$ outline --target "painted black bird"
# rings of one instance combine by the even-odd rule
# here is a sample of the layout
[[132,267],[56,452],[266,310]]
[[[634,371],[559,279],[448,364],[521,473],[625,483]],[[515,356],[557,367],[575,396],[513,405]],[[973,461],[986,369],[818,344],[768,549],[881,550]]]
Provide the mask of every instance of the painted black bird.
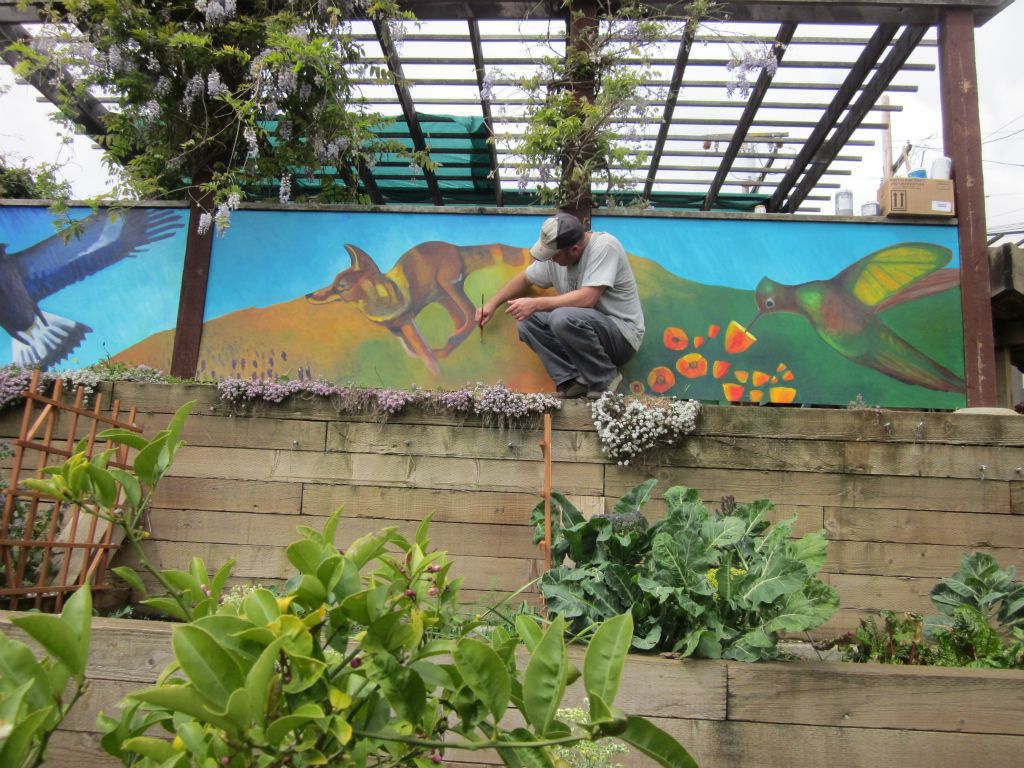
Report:
[[77,223],[76,232],[66,243],[63,234],[59,233],[15,253],[6,253],[7,244],[0,242],[0,325],[12,338],[12,360],[16,365],[44,369],[64,359],[79,345],[91,328],[83,324],[42,310],[37,304],[44,298],[117,262],[136,255],[145,247],[173,235],[183,224],[181,213],[171,209],[126,209],[114,212],[99,211]]

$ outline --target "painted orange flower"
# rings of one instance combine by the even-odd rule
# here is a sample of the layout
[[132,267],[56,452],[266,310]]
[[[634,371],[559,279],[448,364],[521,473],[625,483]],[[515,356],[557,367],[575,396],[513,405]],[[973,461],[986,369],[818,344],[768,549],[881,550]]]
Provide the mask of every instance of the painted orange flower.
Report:
[[726,329],[725,342],[725,348],[728,353],[735,354],[745,351],[756,342],[756,337],[751,334],[746,328],[735,321],[731,321]]
[[741,401],[744,393],[744,388],[742,385],[731,383],[723,383],[722,386],[725,399],[731,402],[737,402]]
[[713,339],[717,337],[720,331],[720,326],[716,324],[710,324],[706,335],[710,338]]
[[787,381],[791,381],[794,379],[794,375],[791,371],[787,371],[782,376],[783,380]]
[[631,392],[635,395],[642,395],[644,392],[644,388],[642,383],[638,381],[632,381],[629,386]]
[[780,362],[777,367],[777,372],[782,373],[786,368],[787,367],[785,363]]
[[757,387],[761,386],[769,381],[769,375],[763,372],[755,370],[752,377],[752,382],[753,386]]
[[664,330],[663,337],[663,343],[669,350],[677,351],[685,349],[689,343],[689,337],[683,329],[675,327],[668,327]]
[[763,397],[763,391],[755,389],[750,391],[749,398],[751,402],[758,403],[762,401]]
[[705,340],[703,336],[694,336],[693,343],[695,348],[699,348],[703,346]]
[[675,377],[671,370],[664,366],[660,366],[651,370],[647,378],[648,385],[652,391],[661,394],[669,390],[675,383]]
[[720,379],[727,373],[731,366],[731,363],[724,361],[714,361],[712,370],[714,378]]
[[734,372],[735,379],[741,383],[747,383],[749,376],[749,372],[745,370],[738,370]]
[[686,378],[698,378],[706,375],[708,368],[708,361],[704,356],[698,353],[691,353],[679,358],[676,364],[676,370]]
[[792,403],[795,399],[797,392],[796,388],[777,386],[769,389],[770,401],[773,403]]

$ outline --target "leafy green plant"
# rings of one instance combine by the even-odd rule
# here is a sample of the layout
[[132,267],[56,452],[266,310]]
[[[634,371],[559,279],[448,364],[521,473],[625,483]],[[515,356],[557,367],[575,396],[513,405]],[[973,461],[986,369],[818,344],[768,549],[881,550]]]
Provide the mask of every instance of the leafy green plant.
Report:
[[35,613],[12,617],[11,622],[36,641],[47,653],[38,661],[27,645],[0,632],[0,764],[8,768],[25,768],[43,765],[50,736],[85,691],[85,671],[89,652],[92,611],[91,593],[88,587],[82,587],[67,601],[60,616]]
[[[627,716],[613,706],[633,630],[630,614],[611,618],[595,629],[581,671],[591,713],[575,732],[558,715],[567,684],[580,675],[566,656],[564,619],[556,618],[547,627],[526,616],[517,617],[515,633],[497,627],[486,638],[473,634],[474,622],[463,623],[454,635],[440,631],[452,621],[460,581],[448,578],[451,564],[443,552],[429,552],[426,519],[410,541],[391,528],[355,540],[342,552],[333,544],[341,510],[327,520],[322,533],[300,526],[303,538],[287,547],[287,559],[297,570],[278,599],[267,590],[255,589],[238,605],[226,602],[214,612],[174,628],[172,643],[176,659],[155,684],[126,698],[120,719],[102,716],[104,749],[128,765],[176,767],[190,765],[261,766],[330,764],[336,766],[392,765],[425,768],[440,762],[446,749],[496,749],[506,766],[555,766],[551,748],[613,735],[671,768],[695,765],[679,743],[642,718]],[[519,710],[526,723],[518,728],[501,725],[510,705]],[[170,741],[152,735],[154,726],[167,731]]]
[[1024,668],[1024,629],[1016,626],[1010,630],[1009,636],[1005,637],[992,627],[984,614],[969,605],[961,605],[954,609],[949,625],[933,625],[930,629],[937,646],[935,665],[984,668]]
[[[607,740],[597,741],[584,740],[572,745],[553,748],[554,755],[561,760],[567,768],[623,768],[614,758],[628,754],[629,750],[625,745]],[[579,726],[589,723],[589,715],[586,708],[575,707],[559,709],[557,715],[559,719],[568,724],[574,733],[579,732]]]
[[924,665],[935,663],[935,650],[925,641],[923,619],[919,614],[901,614],[884,609],[880,613],[880,625],[872,615],[862,619],[854,632],[838,640],[835,644],[841,647],[843,660],[858,663],[870,662],[888,664]]
[[[826,621],[839,605],[836,591],[815,577],[826,556],[827,541],[821,531],[790,540],[794,518],[772,525],[764,519],[773,504],[763,500],[745,504],[725,503],[720,514],[706,509],[693,489],[677,486],[666,491],[667,515],[649,527],[635,523],[656,482],[652,479],[630,490],[615,506],[611,516],[596,516],[587,521],[562,494],[552,493],[552,569],[540,580],[548,611],[566,617],[573,632],[585,632],[592,624],[629,610],[635,623],[634,649],[749,661],[776,657],[779,631],[797,632],[813,628]],[[538,505],[530,519],[536,530],[535,541],[542,541],[544,525],[543,505]]]
[[[232,565],[231,560],[211,576],[201,558],[193,558],[187,570],[157,570],[145,555],[142,543],[149,535],[141,523],[161,480],[185,443],[179,437],[185,421],[195,404],[193,400],[179,408],[170,421],[168,427],[149,440],[130,430],[120,429],[107,430],[99,434],[99,439],[126,445],[136,451],[131,471],[108,466],[117,448],[110,448],[91,458],[87,458],[85,441],[80,442],[63,465],[44,469],[46,479],[29,479],[22,481],[25,487],[78,506],[86,514],[115,523],[122,529],[143,570],[162,586],[166,594],[142,599],[142,603],[182,621],[187,621],[214,613]],[[114,573],[143,595],[149,594],[139,574],[129,566],[112,568]]]

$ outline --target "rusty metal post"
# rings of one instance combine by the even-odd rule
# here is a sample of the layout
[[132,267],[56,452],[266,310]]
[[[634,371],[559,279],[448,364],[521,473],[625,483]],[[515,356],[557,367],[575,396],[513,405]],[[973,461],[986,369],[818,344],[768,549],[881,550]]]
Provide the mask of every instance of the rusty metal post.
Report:
[[186,378],[195,377],[198,368],[200,348],[213,241],[213,226],[204,235],[198,232],[199,221],[204,211],[212,209],[212,195],[205,195],[201,200],[191,202],[177,320],[172,350],[171,375]]

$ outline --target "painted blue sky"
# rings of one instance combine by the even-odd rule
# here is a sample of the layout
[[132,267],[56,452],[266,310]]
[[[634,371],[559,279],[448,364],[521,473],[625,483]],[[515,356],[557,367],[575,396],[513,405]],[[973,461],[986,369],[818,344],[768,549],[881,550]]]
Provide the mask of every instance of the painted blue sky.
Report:
[[[93,329],[76,350],[56,368],[67,369],[82,367],[114,354],[154,333],[175,327],[185,247],[187,211],[179,211],[183,225],[176,234],[155,244],[138,255],[115,264],[42,300],[39,305],[45,310],[85,324]],[[45,207],[0,207],[0,242],[7,243],[7,253],[14,253],[56,234],[51,216]],[[0,329],[0,364],[12,362],[10,336]],[[91,213],[88,208],[75,208],[70,215],[77,220]],[[66,247],[75,248],[73,238]]]
[[[343,245],[350,243],[366,251],[386,272],[405,251],[420,243],[438,239],[462,245],[498,243],[528,247],[534,243],[544,216],[384,213],[237,211],[226,236],[215,241],[206,320],[243,308],[265,306],[290,300],[328,284],[337,273],[351,264]],[[629,252],[651,259],[684,279],[752,291],[764,275],[789,284],[831,278],[844,267],[878,249],[903,242],[931,242],[950,248],[954,256],[949,266],[957,266],[957,228],[927,225],[757,221],[594,217],[594,228],[614,233]]]

